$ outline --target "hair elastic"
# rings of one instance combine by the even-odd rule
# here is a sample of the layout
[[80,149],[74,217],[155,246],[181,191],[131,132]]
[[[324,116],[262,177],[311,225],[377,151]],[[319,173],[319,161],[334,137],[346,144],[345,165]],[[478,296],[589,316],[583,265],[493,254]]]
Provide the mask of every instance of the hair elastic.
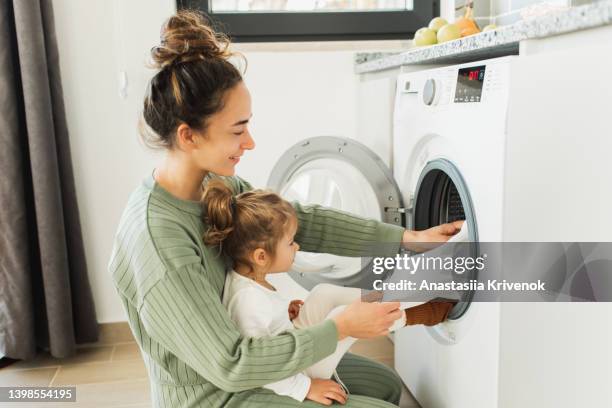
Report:
[[235,216],[237,201],[235,196],[233,194],[231,197],[230,204],[230,208],[232,215],[232,217]]

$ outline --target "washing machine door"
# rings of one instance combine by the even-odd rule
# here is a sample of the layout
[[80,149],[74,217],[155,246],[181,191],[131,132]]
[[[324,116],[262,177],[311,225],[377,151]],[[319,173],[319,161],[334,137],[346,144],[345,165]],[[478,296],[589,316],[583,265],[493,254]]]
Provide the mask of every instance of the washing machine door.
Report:
[[[299,142],[284,153],[273,169],[267,185],[289,201],[297,201],[303,204],[317,204],[349,212],[357,215],[403,226],[402,212],[403,208],[400,191],[389,169],[381,159],[367,147],[358,142],[345,138],[324,136],[310,138]],[[361,273],[364,264],[362,258],[336,256],[331,254],[300,252],[296,256],[290,275],[307,290],[319,283],[325,282],[340,285],[366,288],[370,287],[375,277],[370,273]]]
[[[478,230],[474,208],[468,187],[458,168],[450,160],[438,158],[428,162],[421,173],[417,184],[413,211],[407,221],[408,229],[423,230],[442,224],[464,219],[468,229],[468,242],[464,248],[469,250],[469,255],[475,259],[479,254]],[[463,316],[469,308],[474,296],[474,290],[458,291],[456,296],[459,301],[449,313],[448,320],[456,320]],[[478,274],[476,268],[466,270],[463,276],[464,281],[478,280]],[[434,334],[440,328],[435,328],[430,330]]]

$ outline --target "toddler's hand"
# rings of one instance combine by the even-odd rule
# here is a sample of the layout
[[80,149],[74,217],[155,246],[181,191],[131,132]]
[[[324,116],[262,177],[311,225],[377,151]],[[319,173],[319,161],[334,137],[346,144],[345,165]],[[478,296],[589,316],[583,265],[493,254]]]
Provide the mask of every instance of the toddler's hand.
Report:
[[332,380],[312,379],[310,388],[306,397],[305,398],[324,405],[331,405],[335,401],[339,402],[341,405],[346,403],[347,396],[343,388],[339,384]]
[[305,303],[301,300],[294,300],[289,303],[288,311],[289,317],[291,321],[298,317],[301,305]]

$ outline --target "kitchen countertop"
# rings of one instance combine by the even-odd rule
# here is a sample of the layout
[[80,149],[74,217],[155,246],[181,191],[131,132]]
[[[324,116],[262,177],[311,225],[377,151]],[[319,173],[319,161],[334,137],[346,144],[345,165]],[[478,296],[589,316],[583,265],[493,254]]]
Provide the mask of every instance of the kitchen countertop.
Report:
[[355,57],[355,72],[359,74],[383,70],[409,64],[459,63],[508,55],[518,54],[520,41],[530,39],[547,37],[569,32],[591,28],[612,23],[612,1],[608,0],[551,13],[538,17],[528,19],[490,31],[435,45],[415,48],[402,53],[358,53]]

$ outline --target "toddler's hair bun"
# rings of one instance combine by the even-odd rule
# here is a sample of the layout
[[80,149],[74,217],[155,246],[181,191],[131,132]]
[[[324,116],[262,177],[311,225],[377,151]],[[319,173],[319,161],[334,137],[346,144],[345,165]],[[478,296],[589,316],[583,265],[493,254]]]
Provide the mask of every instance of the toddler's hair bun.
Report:
[[170,65],[200,60],[228,59],[232,54],[229,50],[230,40],[222,33],[216,32],[210,27],[210,23],[202,13],[191,10],[182,10],[168,19],[162,27],[160,44],[151,49],[152,67],[162,69]]

